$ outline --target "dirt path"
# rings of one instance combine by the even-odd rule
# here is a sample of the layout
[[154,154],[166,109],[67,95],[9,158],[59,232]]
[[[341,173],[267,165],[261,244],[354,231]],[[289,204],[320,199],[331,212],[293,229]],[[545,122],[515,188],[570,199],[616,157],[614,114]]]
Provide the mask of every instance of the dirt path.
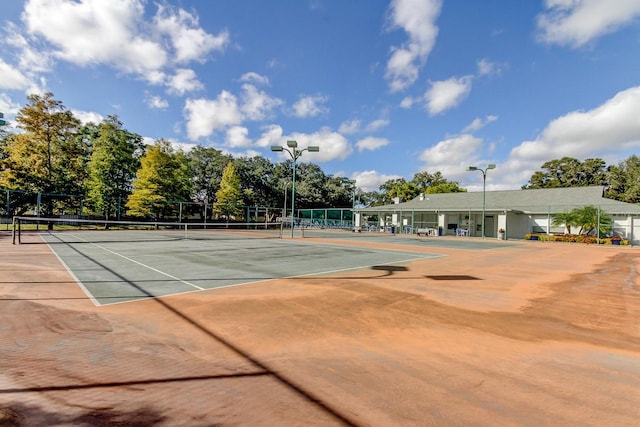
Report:
[[0,236],[0,425],[167,425],[209,426],[214,425],[372,425],[376,426],[437,425],[637,425],[640,413],[640,253],[636,248],[599,247],[531,242],[520,247],[484,251],[436,250],[446,256],[399,266],[381,266],[331,275],[281,280],[105,307],[94,307],[45,245],[11,245],[6,234]]

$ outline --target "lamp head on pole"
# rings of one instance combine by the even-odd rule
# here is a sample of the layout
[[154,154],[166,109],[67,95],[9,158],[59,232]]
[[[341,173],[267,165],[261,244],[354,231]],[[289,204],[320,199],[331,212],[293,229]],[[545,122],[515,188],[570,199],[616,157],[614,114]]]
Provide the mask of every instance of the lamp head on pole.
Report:
[[298,144],[297,145],[297,141],[293,140],[289,140],[288,142],[287,140],[287,146],[291,148],[296,148]]
[[271,151],[278,152],[279,152],[283,151],[283,147],[281,146],[273,146],[272,144],[271,149]]
[[496,167],[496,165],[494,164],[488,164],[487,167],[487,169],[495,169]]
[[466,170],[469,171],[473,171],[478,170],[478,168],[474,166],[468,166]]
[[319,152],[319,146],[309,146],[308,149],[309,152]]

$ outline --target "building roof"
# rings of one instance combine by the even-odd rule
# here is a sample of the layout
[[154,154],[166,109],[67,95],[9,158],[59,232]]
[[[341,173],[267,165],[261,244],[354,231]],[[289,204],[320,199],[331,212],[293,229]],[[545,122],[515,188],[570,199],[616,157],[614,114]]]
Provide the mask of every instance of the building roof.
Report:
[[[640,205],[621,202],[603,197],[605,187],[599,186],[584,187],[493,191],[485,191],[485,211],[519,211],[525,213],[553,213],[569,211],[575,208],[591,205],[596,206],[611,214],[640,214]],[[363,213],[369,212],[371,213],[407,210],[428,212],[443,211],[481,211],[483,204],[483,192],[464,192],[462,193],[427,194],[416,197],[410,201],[402,203],[359,209]]]

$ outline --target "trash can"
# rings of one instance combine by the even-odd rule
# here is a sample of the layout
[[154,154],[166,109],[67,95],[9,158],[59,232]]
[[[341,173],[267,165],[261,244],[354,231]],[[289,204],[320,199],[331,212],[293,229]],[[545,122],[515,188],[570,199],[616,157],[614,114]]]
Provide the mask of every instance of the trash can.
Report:
[[395,225],[392,225],[391,228],[391,234],[395,234]]
[[442,236],[443,234],[443,229],[440,225],[438,228],[438,236]]

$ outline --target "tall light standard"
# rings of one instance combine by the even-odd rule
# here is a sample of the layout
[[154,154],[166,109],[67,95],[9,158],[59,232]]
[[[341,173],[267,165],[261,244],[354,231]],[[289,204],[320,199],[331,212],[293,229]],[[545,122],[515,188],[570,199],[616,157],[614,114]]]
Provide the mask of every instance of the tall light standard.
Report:
[[352,210],[352,231],[355,231],[355,205],[356,189],[357,191],[356,184],[356,180],[352,180],[345,178],[342,181],[343,184],[349,184],[353,185]]
[[486,198],[486,175],[488,170],[497,168],[495,164],[488,164],[486,168],[484,169],[473,166],[467,167],[466,171],[480,171],[483,176],[483,195],[482,216],[482,238],[485,239],[485,220]]
[[294,219],[295,213],[295,189],[296,167],[296,163],[297,159],[301,156],[303,152],[307,151],[312,152],[319,152],[319,146],[309,146],[306,148],[300,150],[297,148],[298,144],[295,140],[288,140],[287,143],[287,147],[279,146],[271,146],[271,151],[278,152],[284,151],[288,152],[291,157],[293,161],[293,169],[292,192],[292,212],[291,235],[292,239],[294,236],[294,227],[295,223]]

